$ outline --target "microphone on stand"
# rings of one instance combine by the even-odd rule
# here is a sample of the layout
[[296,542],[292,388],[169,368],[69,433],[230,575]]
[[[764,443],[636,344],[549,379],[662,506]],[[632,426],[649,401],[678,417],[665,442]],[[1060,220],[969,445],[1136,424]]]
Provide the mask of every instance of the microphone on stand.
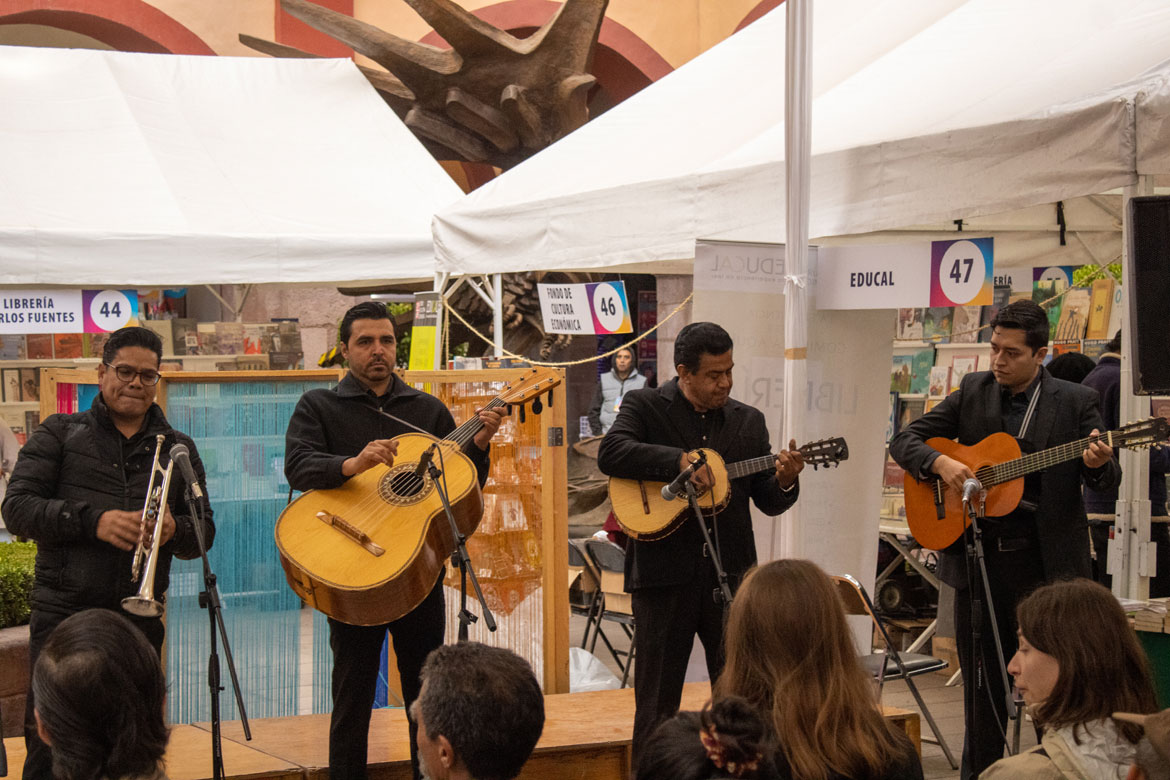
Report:
[[422,454],[414,472],[414,476],[421,478],[429,467],[433,459],[437,443],[432,443]]
[[978,494],[983,493],[983,487],[977,478],[968,478],[963,485],[962,500],[964,504],[970,504],[971,500]]
[[686,493],[686,484],[695,471],[706,463],[706,458],[701,454],[699,459],[691,464],[688,468],[685,469],[671,482],[662,488],[661,494],[664,500],[671,501]]
[[198,499],[202,499],[204,495],[194,471],[190,459],[188,446],[180,443],[173,446],[169,452],[169,455],[173,463],[177,464],[193,495]]

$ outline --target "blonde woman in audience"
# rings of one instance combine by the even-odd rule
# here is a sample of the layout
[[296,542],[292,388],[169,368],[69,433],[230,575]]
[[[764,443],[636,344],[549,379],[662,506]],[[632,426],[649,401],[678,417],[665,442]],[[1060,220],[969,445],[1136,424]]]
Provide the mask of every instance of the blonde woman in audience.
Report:
[[1077,579],[1041,586],[1017,605],[1019,648],[1007,668],[1035,723],[1044,730],[1040,745],[1032,750],[997,761],[979,777],[989,780],[1037,779],[1120,780],[1126,777],[1142,735],[1141,726],[1112,718],[1115,711],[1143,714],[1156,712],[1157,706],[1148,662],[1120,605],[1110,591],[1091,580]]
[[782,560],[764,564],[748,573],[731,607],[726,635],[726,665],[714,688],[715,701],[728,696],[743,696],[762,712],[777,744],[776,761],[781,773],[797,780],[922,780],[921,762],[909,738],[882,717],[872,678],[863,670],[833,581],[811,561]]

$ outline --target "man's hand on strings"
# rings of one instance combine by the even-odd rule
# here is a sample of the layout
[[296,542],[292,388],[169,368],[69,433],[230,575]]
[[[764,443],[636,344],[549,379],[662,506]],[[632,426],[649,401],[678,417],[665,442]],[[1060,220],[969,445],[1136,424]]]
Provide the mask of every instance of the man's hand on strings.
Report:
[[788,448],[780,451],[776,456],[776,476],[781,486],[786,489],[791,487],[804,467],[803,455],[799,450],[794,439],[789,442]]
[[[714,486],[715,480],[709,465],[705,464],[702,467],[695,469],[690,478],[690,482],[695,486],[696,495],[703,495]],[[679,465],[680,474],[692,466],[693,462],[697,460],[697,456],[693,456],[689,453],[684,453],[680,458]]]
[[958,494],[962,495],[964,482],[969,479],[976,479],[972,470],[965,464],[948,456],[940,454],[931,465],[931,469],[944,483]]
[[495,434],[500,426],[503,418],[503,411],[501,407],[485,408],[477,410],[478,417],[483,427],[475,435],[473,440],[480,450],[487,450],[491,439]]
[[393,464],[397,451],[398,443],[392,439],[377,439],[368,443],[359,454],[344,461],[342,468],[343,475],[350,476],[361,473],[379,464],[383,464],[389,467]]
[[[1103,439],[1094,441],[1086,449],[1083,454],[1083,462],[1087,467],[1096,469],[1102,467],[1112,459],[1113,455],[1112,449]],[[1091,431],[1091,436],[1095,436],[1099,435],[1099,431],[1095,428]]]

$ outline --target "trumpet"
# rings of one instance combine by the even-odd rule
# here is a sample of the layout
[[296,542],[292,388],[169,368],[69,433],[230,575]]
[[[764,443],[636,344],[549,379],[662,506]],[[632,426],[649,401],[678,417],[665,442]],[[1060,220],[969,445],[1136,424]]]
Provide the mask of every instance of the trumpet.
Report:
[[[139,541],[135,551],[132,567],[132,581],[141,581],[137,594],[124,598],[121,603],[124,610],[139,617],[158,617],[165,611],[162,602],[154,598],[154,586],[164,517],[166,511],[173,465],[173,460],[164,470],[160,466],[161,450],[165,437],[157,435],[150,480],[140,523]],[[147,528],[151,529],[149,549],[146,544]],[[161,475],[161,484],[157,484]]]

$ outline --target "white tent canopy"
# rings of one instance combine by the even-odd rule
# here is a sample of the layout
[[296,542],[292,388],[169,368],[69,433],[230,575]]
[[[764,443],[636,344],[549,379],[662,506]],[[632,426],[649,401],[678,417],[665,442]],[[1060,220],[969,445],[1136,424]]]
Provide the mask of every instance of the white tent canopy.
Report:
[[[1170,73],[1164,41],[1170,40],[1170,6],[1160,0],[1030,0],[973,0],[918,4],[830,0],[818,4],[814,28],[810,237],[814,239],[938,223],[1036,206],[1131,185],[1139,174],[1170,172]],[[436,216],[434,231],[438,268],[449,272],[479,273],[541,269],[689,271],[696,237],[784,242],[784,11],[780,8]]]
[[433,278],[434,267],[429,224],[436,209],[457,199],[462,192],[380,98],[350,60],[242,58],[142,54],[0,46],[0,284],[182,286],[201,283],[332,282]]

